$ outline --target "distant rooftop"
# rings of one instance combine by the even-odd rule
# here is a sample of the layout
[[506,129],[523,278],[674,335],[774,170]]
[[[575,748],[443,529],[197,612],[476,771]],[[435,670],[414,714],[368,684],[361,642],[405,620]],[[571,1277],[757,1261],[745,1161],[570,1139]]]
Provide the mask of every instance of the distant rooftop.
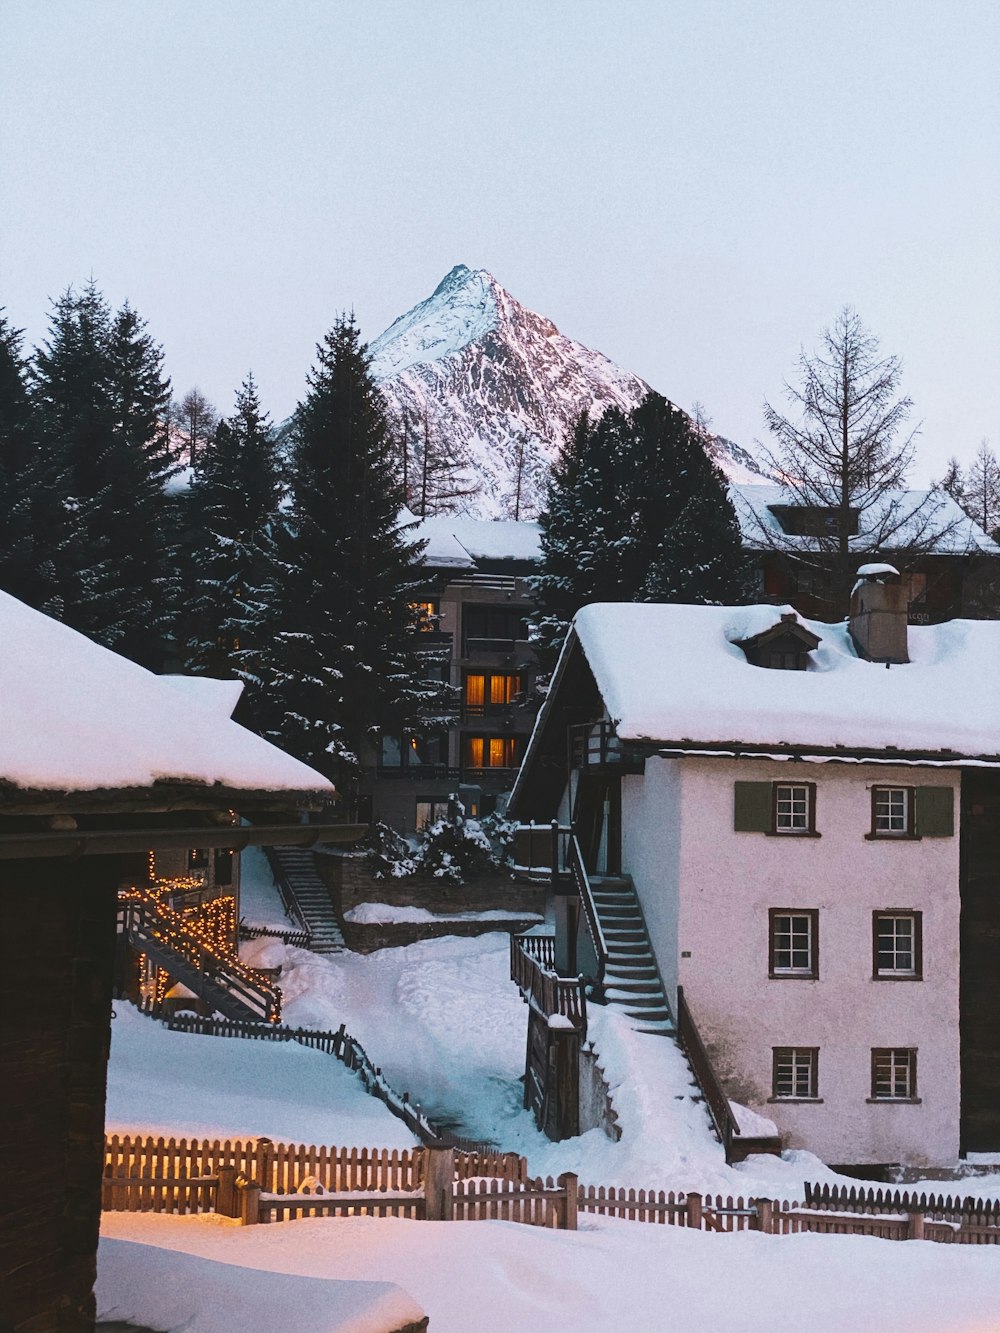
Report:
[[[884,543],[885,549],[900,550],[917,540],[922,546],[933,533],[939,537],[932,551],[942,554],[968,554],[978,552],[1000,556],[1000,548],[946,493],[900,489],[888,491],[860,517],[859,532],[850,539],[851,549],[861,554],[873,550],[872,534],[883,527],[890,505],[897,507],[891,519],[892,540]],[[744,546],[754,550],[781,549],[807,551],[818,547],[814,536],[790,534],[782,524],[781,515],[784,509],[803,508],[792,493],[778,484],[730,484],[730,494],[740,523]]]
[[535,521],[488,520],[457,516],[442,516],[413,521],[415,525],[406,529],[408,537],[415,541],[427,540],[428,544],[422,556],[422,562],[426,567],[474,569],[479,562],[537,562],[541,555],[540,541],[541,533],[540,525]]

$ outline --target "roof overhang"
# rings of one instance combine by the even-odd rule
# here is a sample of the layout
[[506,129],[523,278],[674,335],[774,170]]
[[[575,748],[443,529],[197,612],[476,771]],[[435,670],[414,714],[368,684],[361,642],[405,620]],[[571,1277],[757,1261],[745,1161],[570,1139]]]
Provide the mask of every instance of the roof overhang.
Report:
[[86,856],[118,855],[160,849],[199,847],[240,851],[250,846],[307,846],[356,843],[368,832],[368,825],[290,823],[245,825],[198,823],[188,821],[181,825],[63,830],[39,828],[10,833],[0,833],[0,860],[45,858],[58,859],[76,859]]

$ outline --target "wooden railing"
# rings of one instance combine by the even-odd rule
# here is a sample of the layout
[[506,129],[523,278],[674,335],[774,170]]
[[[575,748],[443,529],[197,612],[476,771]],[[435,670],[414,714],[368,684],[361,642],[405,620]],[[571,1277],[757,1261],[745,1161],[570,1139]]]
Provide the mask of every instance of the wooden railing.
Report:
[[273,847],[264,847],[264,852],[286,916],[293,922],[297,922],[300,930],[305,933],[307,940],[312,938],[302,915],[295,891],[288,878],[286,871]]
[[250,940],[264,938],[275,938],[288,945],[296,947],[307,948],[313,936],[307,929],[283,929],[276,927],[248,925],[241,921],[238,928],[239,938],[243,940]]
[[513,872],[520,877],[537,881],[544,880],[557,884],[567,874],[567,846],[573,830],[553,820],[550,824],[524,824],[516,826],[511,851]]
[[[542,952],[535,942],[544,937],[534,936],[510,936],[511,977],[518,986],[524,998],[548,1019],[556,1014],[566,1019],[581,1033],[581,1040],[586,1036],[587,1026],[586,996],[582,979],[562,978],[543,964],[533,951]],[[532,940],[531,945],[524,947],[525,940]]]
[[543,969],[551,972],[555,972],[555,936],[551,934],[533,934],[529,935],[521,935],[516,938],[523,952],[540,964]]
[[609,952],[607,943],[593,896],[589,878],[578,839],[574,833],[568,840],[567,853],[569,873],[576,889],[593,946],[596,960],[596,975],[593,979],[593,992],[596,999],[603,995],[604,981]]
[[206,941],[189,932],[186,918],[172,908],[139,891],[127,891],[119,896],[119,928],[135,951],[147,953],[158,965],[201,997],[211,1000],[214,1007],[224,1011],[227,998],[240,1009],[267,1023],[276,1023],[280,1018],[282,992],[258,971],[225,954]]
[[677,985],[677,1036],[690,1064],[702,1093],[720,1141],[724,1147],[727,1163],[732,1160],[734,1137],[739,1134],[739,1127],[684,997],[683,986]]
[[942,1195],[858,1186],[845,1186],[805,1183],[805,1207],[811,1210],[871,1214],[919,1212],[935,1222],[958,1223],[974,1221],[982,1225],[1000,1226],[1000,1201],[983,1200],[974,1196]]

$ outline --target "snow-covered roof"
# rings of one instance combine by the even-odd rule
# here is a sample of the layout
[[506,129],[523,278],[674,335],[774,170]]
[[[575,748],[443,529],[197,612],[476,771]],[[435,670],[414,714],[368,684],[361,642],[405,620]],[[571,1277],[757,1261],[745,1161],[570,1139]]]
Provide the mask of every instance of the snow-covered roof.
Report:
[[[62,791],[147,787],[158,781],[218,785],[247,791],[333,791],[330,783],[318,773],[223,715],[222,690],[213,690],[214,704],[191,706],[190,689],[152,673],[0,591],[0,780],[22,788]],[[225,688],[227,699],[232,697],[233,682],[212,682]],[[195,688],[206,698],[209,692],[204,682]]]
[[414,541],[426,540],[428,544],[421,558],[423,565],[442,568],[453,567],[474,568],[477,561],[503,561],[538,562],[541,554],[541,527],[535,521],[490,520],[456,516],[428,517],[407,530],[407,535]]
[[242,681],[207,677],[166,674],[159,678],[179,691],[194,704],[209,711],[214,716],[220,719],[231,717],[244,689]]
[[[932,551],[942,554],[968,554],[976,551],[1000,556],[1000,546],[993,542],[980,526],[968,517],[954,499],[942,491],[889,490],[861,515],[859,533],[850,539],[851,549],[861,553],[873,548],[873,534],[892,529],[891,540],[882,543],[886,549],[904,549],[915,542],[923,546],[933,533],[938,535]],[[779,485],[760,484],[744,485],[730,484],[730,493],[741,528],[744,545],[752,549],[812,550],[818,547],[817,537],[786,534],[770,506],[795,506],[798,502],[792,493]],[[890,506],[896,507],[890,518]]]
[[1000,656],[1000,622],[957,620],[934,626],[908,628],[910,664],[887,667],[858,658],[845,623],[830,624],[797,618],[821,640],[808,671],[775,671],[750,664],[736,642],[763,632],[793,608],[765,605],[730,607],[619,603],[589,605],[576,614],[574,629],[608,711],[622,739],[701,746],[736,745],[859,750],[869,754],[894,748],[915,754],[942,751],[970,757],[1000,755],[1000,692],[995,685]]

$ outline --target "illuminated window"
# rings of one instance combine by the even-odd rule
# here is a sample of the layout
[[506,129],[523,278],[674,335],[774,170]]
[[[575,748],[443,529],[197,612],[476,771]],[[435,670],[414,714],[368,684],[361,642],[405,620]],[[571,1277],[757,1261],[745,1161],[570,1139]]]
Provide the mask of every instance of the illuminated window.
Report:
[[466,767],[474,769],[493,768],[516,768],[519,762],[519,754],[520,738],[513,736],[489,736],[471,735],[465,737],[464,753]]
[[522,690],[522,679],[520,673],[502,672],[493,673],[477,672],[466,673],[463,703],[466,716],[483,716],[491,712],[495,714],[508,710],[516,701]]
[[438,628],[439,604],[438,599],[429,599],[411,603],[411,608],[416,615],[417,629],[421,632],[433,632]]
[[439,820],[447,818],[449,810],[449,803],[447,799],[417,799],[416,804],[415,829],[419,833]]

